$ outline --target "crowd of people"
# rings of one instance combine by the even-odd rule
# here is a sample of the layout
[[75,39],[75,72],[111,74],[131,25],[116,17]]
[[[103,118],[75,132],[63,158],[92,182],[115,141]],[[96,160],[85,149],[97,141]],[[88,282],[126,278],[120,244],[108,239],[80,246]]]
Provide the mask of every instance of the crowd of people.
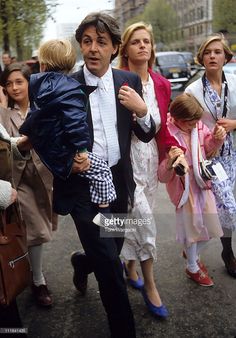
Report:
[[[75,34],[85,63],[78,72],[70,74],[76,60],[75,52],[69,41],[58,39],[48,41],[40,46],[38,55],[41,73],[31,75],[28,67],[21,63],[8,63],[1,75],[0,100],[0,140],[14,143],[17,136],[17,145],[13,149],[24,152],[21,158],[14,159],[12,166],[14,189],[9,190],[10,183],[0,176],[0,207],[4,209],[17,198],[26,224],[27,238],[32,276],[32,291],[38,305],[46,307],[53,305],[53,295],[49,292],[43,270],[43,244],[51,240],[57,224],[57,214],[72,216],[84,252],[77,251],[72,254],[71,261],[74,272],[73,281],[76,289],[85,296],[88,285],[88,274],[94,272],[98,285],[101,299],[106,312],[112,338],[136,337],[135,323],[126,284],[141,292],[148,310],[157,318],[167,318],[169,313],[159,294],[154,276],[153,269],[158,253],[156,246],[157,225],[153,213],[158,193],[158,182],[164,182],[171,200],[176,208],[176,237],[183,247],[183,256],[186,260],[186,276],[201,286],[210,286],[214,284],[200,256],[201,249],[213,237],[220,238],[223,247],[222,258],[229,276],[236,278],[236,261],[232,246],[232,234],[235,229],[236,202],[233,193],[236,169],[235,163],[236,157],[236,100],[233,94],[236,88],[236,76],[223,73],[223,65],[231,60],[232,54],[223,36],[216,34],[205,39],[199,49],[196,60],[206,69],[203,77],[192,84],[171,102],[171,84],[163,77],[152,70],[155,59],[153,31],[151,26],[143,22],[138,22],[126,28],[122,36],[117,21],[111,16],[102,12],[88,14],[79,25]],[[117,215],[125,221],[126,217],[143,220],[148,217],[152,220],[129,232],[124,229],[117,234],[115,228],[106,235],[106,225]],[[0,307],[1,314],[12,312],[12,322],[1,320],[1,327],[21,327],[16,301],[8,309]],[[110,63],[118,56],[118,68],[113,68]],[[136,266],[138,260],[141,266],[142,276],[138,274]]]

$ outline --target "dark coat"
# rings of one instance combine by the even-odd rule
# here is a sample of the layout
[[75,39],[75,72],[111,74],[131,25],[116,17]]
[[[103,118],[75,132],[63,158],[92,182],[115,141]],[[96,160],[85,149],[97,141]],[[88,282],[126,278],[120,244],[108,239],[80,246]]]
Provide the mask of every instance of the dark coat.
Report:
[[[150,131],[146,133],[137,123],[133,121],[132,112],[130,111],[121,104],[118,98],[118,91],[122,85],[127,84],[138,92],[141,97],[142,95],[142,86],[140,78],[136,74],[126,71],[113,69],[113,74],[115,94],[116,100],[117,120],[118,139],[120,148],[121,159],[120,160],[120,166],[126,185],[126,190],[132,204],[133,203],[135,184],[133,178],[133,174],[130,157],[131,133],[134,132],[138,138],[144,142],[149,142],[155,135],[155,123],[151,117],[151,126]],[[78,194],[80,194],[83,187],[83,183],[78,175],[70,175],[66,181],[63,181],[57,178],[54,179],[54,202],[55,210],[63,214],[70,212],[76,202]],[[89,128],[91,142],[91,146],[89,149],[91,152],[94,139],[93,130],[93,125],[90,107],[88,102],[87,113],[87,121]],[[84,85],[85,81],[82,68],[79,72],[72,74],[72,77]]]
[[77,151],[90,148],[90,140],[87,122],[86,121],[87,117],[86,110],[87,97],[79,83],[70,77],[56,72],[48,72],[31,75],[29,87],[30,103],[30,110],[25,121],[20,129],[20,133],[28,136],[35,150],[44,164],[46,165],[53,174],[65,180],[70,174],[74,157]]

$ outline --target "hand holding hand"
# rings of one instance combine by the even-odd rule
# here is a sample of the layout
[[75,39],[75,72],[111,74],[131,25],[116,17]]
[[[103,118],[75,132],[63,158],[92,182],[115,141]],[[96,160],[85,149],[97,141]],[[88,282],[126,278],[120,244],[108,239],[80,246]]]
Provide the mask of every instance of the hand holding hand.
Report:
[[141,117],[139,118],[144,117],[147,113],[147,107],[144,101],[141,97],[135,90],[130,87],[126,85],[124,85],[120,88],[119,92],[118,97],[122,105],[123,105],[128,109],[136,114],[136,116]]
[[226,136],[226,129],[222,126],[218,124],[216,124],[213,131],[213,137],[218,140],[224,140],[224,139]]
[[223,127],[225,129],[226,133],[231,131],[235,129],[236,129],[236,120],[232,120],[225,118],[221,118],[217,120],[217,124],[216,125]]

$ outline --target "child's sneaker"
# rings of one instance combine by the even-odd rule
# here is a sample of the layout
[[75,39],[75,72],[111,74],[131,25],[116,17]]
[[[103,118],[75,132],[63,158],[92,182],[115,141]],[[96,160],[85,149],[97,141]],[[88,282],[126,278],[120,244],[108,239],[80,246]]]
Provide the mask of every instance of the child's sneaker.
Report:
[[[201,270],[206,274],[208,274],[207,268],[206,267],[202,261],[200,261],[200,257],[197,261],[198,266],[200,270]],[[187,256],[185,251],[183,249],[182,255],[184,259],[187,259]]]
[[214,284],[211,278],[205,273],[201,270],[199,270],[195,273],[191,273],[187,268],[186,271],[187,277],[191,279],[197,283],[202,286],[213,286]]

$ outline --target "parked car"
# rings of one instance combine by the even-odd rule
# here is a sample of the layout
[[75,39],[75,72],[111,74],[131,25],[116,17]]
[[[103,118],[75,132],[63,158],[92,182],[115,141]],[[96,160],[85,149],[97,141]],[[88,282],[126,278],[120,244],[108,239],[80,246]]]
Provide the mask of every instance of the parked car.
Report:
[[187,62],[184,57],[180,52],[169,51],[167,52],[158,52],[154,55],[156,55],[156,66],[158,71],[171,82],[172,86],[172,89],[175,89],[180,86],[184,83],[188,81],[188,80],[191,76],[191,70],[190,66]]
[[198,66],[195,62],[194,57],[192,52],[184,51],[179,52],[182,54],[189,65],[191,70],[191,75],[193,76],[199,67]]
[[230,62],[226,64],[225,64],[223,68],[224,72],[227,73],[235,74],[236,76],[236,62]]
[[186,88],[193,82],[197,80],[202,77],[205,71],[205,68],[201,66],[202,67],[198,66],[200,67],[197,67],[196,72],[191,77],[188,81],[182,84],[181,87],[176,90],[172,90],[172,94],[171,96],[172,100],[177,96],[182,93],[183,93]]

